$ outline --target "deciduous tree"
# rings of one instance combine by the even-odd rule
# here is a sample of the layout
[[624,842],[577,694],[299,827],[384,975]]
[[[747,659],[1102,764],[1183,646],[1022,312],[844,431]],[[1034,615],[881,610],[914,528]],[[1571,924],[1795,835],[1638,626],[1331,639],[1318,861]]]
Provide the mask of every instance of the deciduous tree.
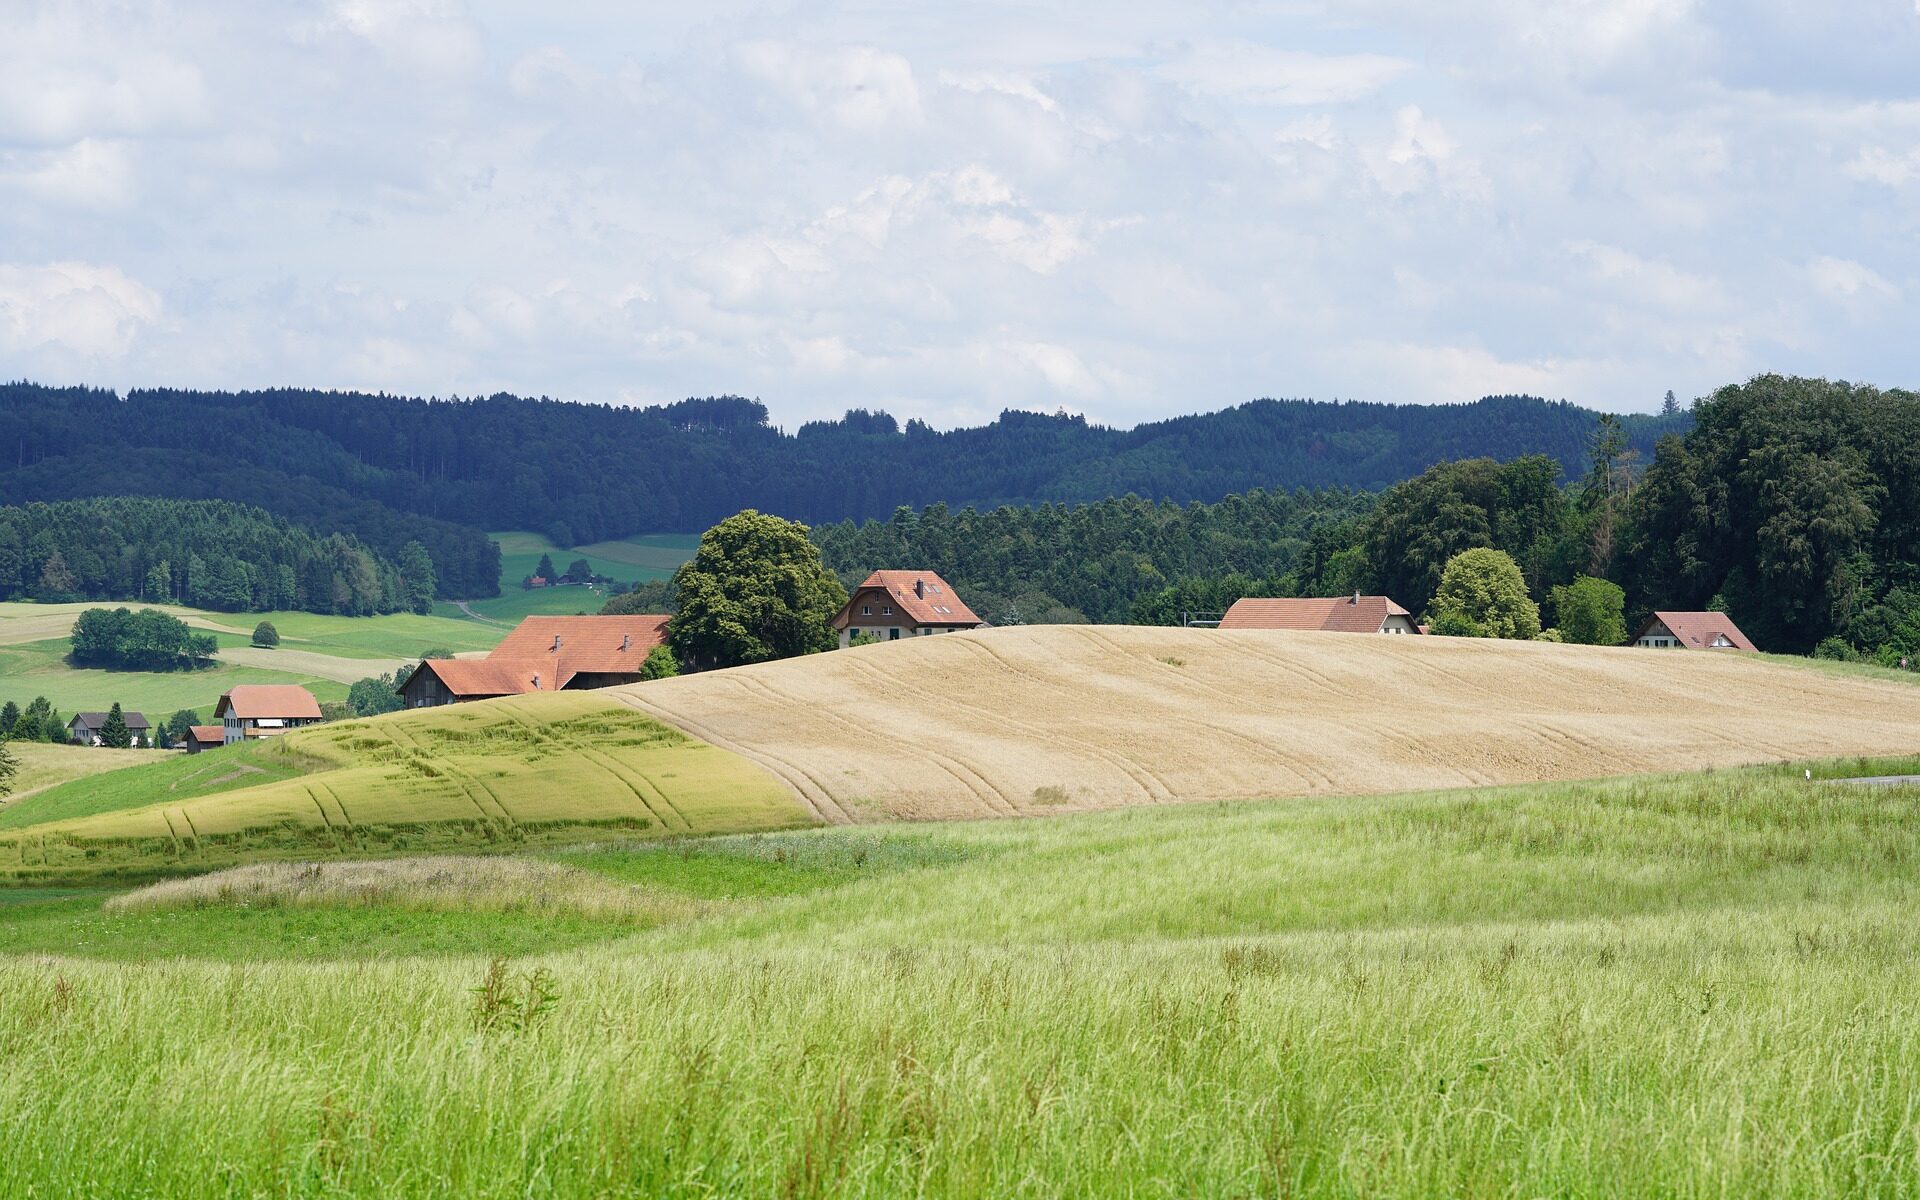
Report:
[[1486,636],[1513,639],[1531,639],[1541,630],[1538,608],[1529,596],[1518,565],[1505,552],[1483,547],[1464,551],[1448,561],[1433,601],[1436,622],[1450,619],[1450,614],[1462,617],[1485,631]]
[[805,526],[749,509],[719,523],[705,533],[693,558],[677,574],[678,613],[670,627],[670,646],[682,668],[703,669],[784,658],[829,649],[838,640],[829,622],[846,601],[846,588],[825,568]]

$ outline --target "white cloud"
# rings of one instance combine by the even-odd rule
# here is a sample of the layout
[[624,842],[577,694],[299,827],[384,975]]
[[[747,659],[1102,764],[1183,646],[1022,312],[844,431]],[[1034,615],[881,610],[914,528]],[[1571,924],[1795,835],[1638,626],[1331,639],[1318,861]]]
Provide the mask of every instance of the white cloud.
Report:
[[0,41],[0,140],[54,147],[89,137],[171,132],[198,127],[209,118],[209,93],[199,65],[147,45],[140,14],[96,3],[77,2],[69,5],[27,5],[25,12],[9,11]]
[[1668,263],[1647,258],[1623,249],[1586,240],[1569,243],[1568,252],[1587,263],[1592,277],[1598,282],[1607,285],[1615,298],[1683,314],[1697,314],[1720,310],[1728,304],[1727,295],[1719,283],[1709,278],[1680,270]]
[[1886,302],[1898,301],[1902,295],[1900,289],[1873,270],[1855,261],[1827,256],[1815,256],[1807,265],[1808,276],[1817,292],[1826,298],[1844,301],[1871,300]]
[[759,38],[736,46],[735,57],[743,70],[772,87],[785,98],[847,130],[857,132],[871,132],[920,121],[922,115],[920,93],[911,65],[903,56],[868,46],[849,46],[823,50]]
[[1899,187],[1920,177],[1920,147],[1898,153],[1876,146],[1863,149],[1846,167],[1848,175],[1857,180],[1880,183],[1892,187]]
[[48,348],[73,352],[89,359],[125,356],[141,329],[159,320],[162,307],[160,296],[114,267],[74,262],[59,262],[46,265],[0,264],[0,350],[22,355]]
[[94,209],[112,209],[127,206],[133,199],[133,171],[129,153],[124,143],[88,138],[57,150],[0,154],[0,185],[16,188],[47,201]]
[[368,43],[397,67],[438,76],[461,76],[475,70],[484,59],[484,48],[479,30],[459,0],[334,0],[333,15],[340,27]]
[[1370,96],[1412,68],[1406,59],[1378,54],[1321,55],[1240,41],[1213,42],[1198,45],[1159,67],[1159,75],[1196,91],[1256,104],[1319,105],[1348,103]]

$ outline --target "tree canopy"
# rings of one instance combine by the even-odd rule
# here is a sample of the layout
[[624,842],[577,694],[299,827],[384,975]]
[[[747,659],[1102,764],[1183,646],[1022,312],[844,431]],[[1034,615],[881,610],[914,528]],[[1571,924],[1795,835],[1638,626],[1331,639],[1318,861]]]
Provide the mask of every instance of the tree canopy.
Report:
[[720,522],[704,534],[695,555],[675,576],[679,610],[669,629],[670,646],[679,666],[700,670],[784,658],[829,649],[837,639],[829,621],[847,601],[846,588],[825,568],[805,526],[748,509]]
[[1457,618],[1464,619],[1492,638],[1530,639],[1541,632],[1538,607],[1530,597],[1519,565],[1506,552],[1482,546],[1457,553],[1446,564],[1432,602],[1438,631],[1442,631]]

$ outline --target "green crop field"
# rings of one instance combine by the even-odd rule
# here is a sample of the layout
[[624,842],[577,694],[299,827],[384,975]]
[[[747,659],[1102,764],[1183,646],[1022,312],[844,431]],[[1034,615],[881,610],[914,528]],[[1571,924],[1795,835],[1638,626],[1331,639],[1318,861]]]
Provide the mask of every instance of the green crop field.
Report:
[[[0,1195],[767,1196],[1909,1196],[1920,1190],[1920,927],[1913,919],[1920,808],[1914,792],[1804,781],[1797,766],[1588,783],[1383,797],[1174,806],[1012,821],[811,830],[565,849],[468,861],[325,892],[328,868],[283,871],[267,890],[208,882],[194,902],[44,890],[0,907]],[[641,918],[499,902],[530,856],[634,891]],[[1915,769],[1907,762],[1823,765],[1817,773]]]
[[789,827],[807,822],[803,809],[772,776],[746,760],[701,743],[613,701],[582,693],[560,693],[402,713],[299,730],[262,745],[228,748],[50,789],[0,813],[0,877],[34,880],[177,873],[237,862],[320,853],[367,854],[464,847],[501,848],[617,833],[656,836]]
[[[529,615],[568,615],[597,613],[606,600],[605,592],[580,585],[524,590],[519,581],[534,572],[541,554],[549,554],[558,569],[564,571],[573,560],[585,558],[597,573],[625,581],[665,580],[698,548],[699,535],[665,534],[643,535],[568,549],[556,546],[542,535],[523,532],[503,532],[489,534],[502,548],[501,597],[464,601],[465,609],[481,619],[510,625]],[[443,601],[434,606],[435,617],[465,618],[461,605]]]
[[0,799],[0,827],[4,826],[10,810],[34,795],[71,781],[104,773],[165,760],[169,756],[163,752],[148,750],[105,750],[101,748],[57,744],[9,742],[7,747],[19,764],[10,795]]

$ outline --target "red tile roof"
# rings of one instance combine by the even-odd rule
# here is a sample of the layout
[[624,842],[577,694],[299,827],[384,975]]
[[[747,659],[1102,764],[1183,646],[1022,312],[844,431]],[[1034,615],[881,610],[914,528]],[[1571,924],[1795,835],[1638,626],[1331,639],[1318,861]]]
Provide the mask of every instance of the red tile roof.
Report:
[[1220,629],[1267,629],[1378,633],[1389,616],[1411,617],[1407,610],[1384,596],[1349,596],[1332,598],[1245,598],[1238,601],[1225,613],[1219,625]]
[[853,603],[861,591],[872,588],[882,589],[897,603],[903,613],[919,625],[976,626],[985,624],[954,592],[951,586],[937,574],[928,571],[882,570],[873,572],[859,587],[835,623],[838,628],[849,623]]
[[216,706],[215,715],[223,717],[230,711],[241,719],[270,718],[288,719],[301,718],[318,718],[322,715],[316,700],[305,688],[295,685],[256,685],[237,685],[221,697]]
[[220,725],[195,725],[188,727],[191,740],[201,743],[222,743],[224,739],[224,727]]
[[638,675],[650,649],[665,643],[669,616],[661,614],[642,615],[536,616],[526,617],[481,663],[510,663],[517,669],[541,674],[541,691],[562,687],[577,674]]
[[1716,637],[1724,635],[1733,649],[1757,652],[1757,648],[1744,634],[1727,614],[1722,612],[1675,612],[1657,611],[1635,637],[1636,641],[1647,633],[1656,622],[1665,626],[1685,648],[1712,649]]
[[534,659],[489,659],[447,659],[422,661],[416,672],[433,674],[456,696],[478,698],[524,694],[536,691],[554,690],[565,683],[558,678],[552,664]]

